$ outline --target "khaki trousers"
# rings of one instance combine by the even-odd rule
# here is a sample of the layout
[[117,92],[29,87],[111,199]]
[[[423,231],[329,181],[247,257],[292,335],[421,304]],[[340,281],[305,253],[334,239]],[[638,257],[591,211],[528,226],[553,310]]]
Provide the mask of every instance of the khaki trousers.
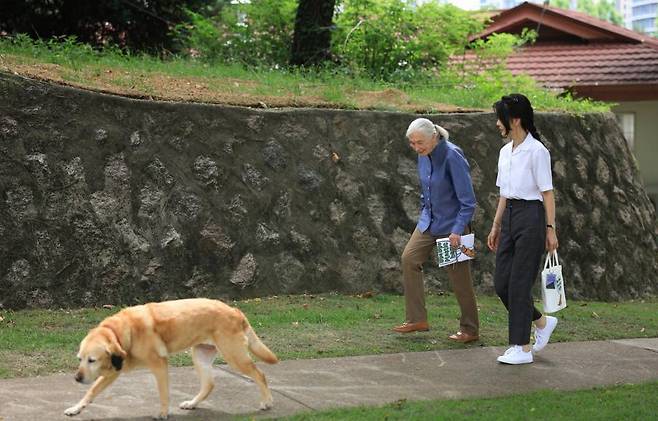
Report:
[[[406,312],[406,322],[413,323],[427,321],[427,313],[425,303],[424,284],[422,270],[422,264],[427,261],[433,251],[437,237],[423,233],[415,229],[402,254],[401,261],[402,265]],[[479,322],[476,299],[473,287],[470,269],[470,262],[466,261],[446,266],[447,273],[461,310],[460,331],[472,335],[479,335]]]

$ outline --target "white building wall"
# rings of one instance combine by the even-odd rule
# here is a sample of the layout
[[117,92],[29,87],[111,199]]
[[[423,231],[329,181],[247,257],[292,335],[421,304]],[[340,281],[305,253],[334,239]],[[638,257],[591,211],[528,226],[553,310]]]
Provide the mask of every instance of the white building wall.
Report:
[[656,26],[656,18],[658,14],[658,0],[629,0],[631,9],[630,14],[630,24],[629,28],[636,31],[654,35],[658,32]]
[[646,188],[654,204],[658,205],[658,165],[655,164],[658,162],[658,119],[658,101],[638,101],[634,102],[620,102],[614,107],[612,111],[617,114],[631,114],[634,126],[630,129],[633,134],[633,139],[631,148],[636,159]]

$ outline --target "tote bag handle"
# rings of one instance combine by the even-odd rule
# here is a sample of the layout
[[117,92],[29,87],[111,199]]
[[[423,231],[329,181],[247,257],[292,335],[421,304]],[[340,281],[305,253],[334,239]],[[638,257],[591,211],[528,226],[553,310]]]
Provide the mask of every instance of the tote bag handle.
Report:
[[553,251],[555,266],[558,266],[560,264],[559,261],[558,256],[557,249]]
[[556,250],[552,253],[548,252],[546,258],[545,262],[544,269],[548,269],[550,267],[558,266],[559,264],[558,256],[557,254],[557,250]]

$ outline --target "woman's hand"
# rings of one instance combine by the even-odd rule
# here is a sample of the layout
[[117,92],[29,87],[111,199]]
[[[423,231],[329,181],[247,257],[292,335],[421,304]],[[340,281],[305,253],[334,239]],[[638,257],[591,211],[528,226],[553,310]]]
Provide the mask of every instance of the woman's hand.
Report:
[[555,229],[548,227],[547,226],[546,241],[546,250],[550,253],[558,249],[558,241]]
[[461,244],[461,237],[459,234],[451,233],[449,237],[448,237],[452,248],[455,249],[459,248]]
[[490,250],[492,251],[496,251],[499,243],[500,236],[500,232],[501,230],[499,225],[494,224],[492,227],[490,232],[487,238],[487,244]]

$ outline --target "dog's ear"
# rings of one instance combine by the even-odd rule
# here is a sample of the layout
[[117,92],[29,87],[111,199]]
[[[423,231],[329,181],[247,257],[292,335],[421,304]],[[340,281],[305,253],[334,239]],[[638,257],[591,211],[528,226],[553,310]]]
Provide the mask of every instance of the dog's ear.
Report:
[[126,351],[123,349],[119,343],[116,335],[112,329],[107,329],[110,331],[109,338],[109,343],[106,351],[110,354],[112,366],[118,371],[122,369],[123,362],[127,355]]
[[114,343],[111,343],[106,351],[110,354],[111,362],[112,366],[118,371],[122,370],[123,362],[127,354],[119,345],[115,340]]
[[122,368],[124,358],[122,356],[115,354],[111,354],[111,362],[113,367],[119,372]]

